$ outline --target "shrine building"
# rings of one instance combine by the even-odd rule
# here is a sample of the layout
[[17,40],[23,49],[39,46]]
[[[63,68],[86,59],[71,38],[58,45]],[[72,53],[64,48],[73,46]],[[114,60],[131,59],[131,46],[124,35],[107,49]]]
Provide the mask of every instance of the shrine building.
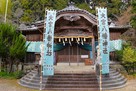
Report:
[[[98,44],[98,28],[97,17],[94,15],[85,10],[80,9],[71,4],[67,7],[61,10],[57,11],[57,16],[55,24],[54,39],[54,44],[55,64],[56,64],[59,62],[85,62],[85,59],[89,59],[93,62],[91,63],[95,63],[96,57],[96,47]],[[36,22],[30,26],[20,27],[19,31],[21,31],[24,36],[26,36],[27,43],[30,43],[30,46],[28,48],[26,57],[27,61],[29,58],[29,61],[27,62],[33,63],[37,63],[40,57],[40,50],[39,45],[42,43],[43,39],[43,32],[45,31],[44,26],[47,26],[43,23],[46,22],[44,20]],[[112,22],[113,21],[109,19],[108,24],[109,22],[110,40],[110,41],[119,40],[122,33],[126,32],[127,31],[129,27],[128,25],[124,26],[118,25],[117,24]],[[111,52],[113,48],[111,48]]]
[[[101,76],[99,73],[95,72],[101,69],[94,69],[87,71],[86,67],[90,67],[96,65],[97,57],[97,48],[99,37],[98,30],[99,28],[98,23],[97,16],[94,15],[85,10],[77,8],[73,3],[70,3],[67,7],[61,10],[57,11],[54,33],[54,44],[53,48],[54,52],[53,51],[54,57],[54,63],[55,67],[57,67],[59,63],[66,63],[70,65],[68,66],[70,67],[66,66],[55,69],[55,74],[54,75],[54,76],[47,77],[43,77],[43,84],[40,84],[40,77],[37,72],[38,71],[32,71],[27,75],[20,79],[19,83],[23,86],[37,89],[58,90],[71,90],[75,91],[76,90],[99,91],[99,88],[106,89],[114,89],[124,87],[127,80],[115,69],[110,69],[109,74],[107,75]],[[45,38],[46,35],[44,34],[46,29],[45,30],[46,26],[45,20],[41,20],[34,23],[30,26],[21,25],[18,30],[26,37],[27,43],[28,44],[30,43],[29,48],[28,46],[27,53],[25,59],[25,63],[30,64],[35,64],[35,65],[39,64],[41,49],[40,51],[40,46],[43,42]],[[110,19],[108,19],[109,30],[110,40],[110,53],[111,55],[110,60],[113,60],[112,57],[115,50],[120,50],[122,45],[122,41],[119,37],[131,27],[128,25],[119,25],[114,20],[114,22]],[[72,66],[70,66],[73,63],[77,64],[77,65],[80,70],[81,71],[72,69]],[[85,66],[81,66],[79,65],[80,63],[85,64]],[[70,69],[66,72],[64,72],[65,69]],[[58,69],[60,71],[56,71]],[[84,67],[82,68],[79,67]]]

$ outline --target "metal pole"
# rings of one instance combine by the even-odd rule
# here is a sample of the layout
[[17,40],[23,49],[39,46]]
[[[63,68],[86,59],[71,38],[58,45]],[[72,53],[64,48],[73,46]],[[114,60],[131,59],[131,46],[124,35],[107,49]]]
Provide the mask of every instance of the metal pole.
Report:
[[8,0],[6,0],[6,5],[5,16],[4,22],[6,23],[7,12],[8,8]]
[[100,78],[99,76],[100,82],[99,80],[100,84],[99,82],[100,86],[100,91],[102,91],[102,63],[100,63]]

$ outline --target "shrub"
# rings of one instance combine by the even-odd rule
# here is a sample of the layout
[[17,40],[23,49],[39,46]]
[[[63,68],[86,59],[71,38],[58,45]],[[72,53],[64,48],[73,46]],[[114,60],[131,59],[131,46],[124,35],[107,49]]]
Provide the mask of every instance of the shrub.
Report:
[[16,72],[11,73],[5,72],[0,72],[0,78],[5,78],[14,79],[18,79],[22,77],[23,75],[24,77],[24,72],[20,71],[18,71]]
[[136,62],[136,51],[131,47],[128,47],[124,48],[123,52],[123,56],[122,57],[123,63],[132,63]]

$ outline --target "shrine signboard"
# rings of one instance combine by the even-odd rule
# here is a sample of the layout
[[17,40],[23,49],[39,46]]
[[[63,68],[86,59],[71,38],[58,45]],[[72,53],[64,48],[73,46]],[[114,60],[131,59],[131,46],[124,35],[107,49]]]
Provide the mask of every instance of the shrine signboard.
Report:
[[54,55],[53,51],[54,41],[54,30],[56,18],[56,11],[52,10],[48,10],[46,11],[47,13],[45,21],[45,26],[46,24],[45,29],[44,37],[45,35],[44,40],[44,49],[43,64],[43,76],[49,76],[54,75]]
[[107,9],[105,8],[99,8],[97,9],[98,11],[98,32],[99,40],[98,38],[99,45],[98,45],[100,49],[100,56],[99,54],[100,58],[100,63],[102,63],[102,74],[108,74],[109,72],[109,59],[110,45],[109,29],[108,22],[107,13]]

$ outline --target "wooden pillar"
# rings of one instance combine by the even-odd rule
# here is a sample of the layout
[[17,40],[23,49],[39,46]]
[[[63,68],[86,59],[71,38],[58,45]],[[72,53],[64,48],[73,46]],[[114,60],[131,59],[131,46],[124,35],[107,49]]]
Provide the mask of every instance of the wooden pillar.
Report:
[[95,64],[95,58],[96,60],[95,53],[95,38],[93,36],[92,41],[92,48],[93,60],[93,64]]

